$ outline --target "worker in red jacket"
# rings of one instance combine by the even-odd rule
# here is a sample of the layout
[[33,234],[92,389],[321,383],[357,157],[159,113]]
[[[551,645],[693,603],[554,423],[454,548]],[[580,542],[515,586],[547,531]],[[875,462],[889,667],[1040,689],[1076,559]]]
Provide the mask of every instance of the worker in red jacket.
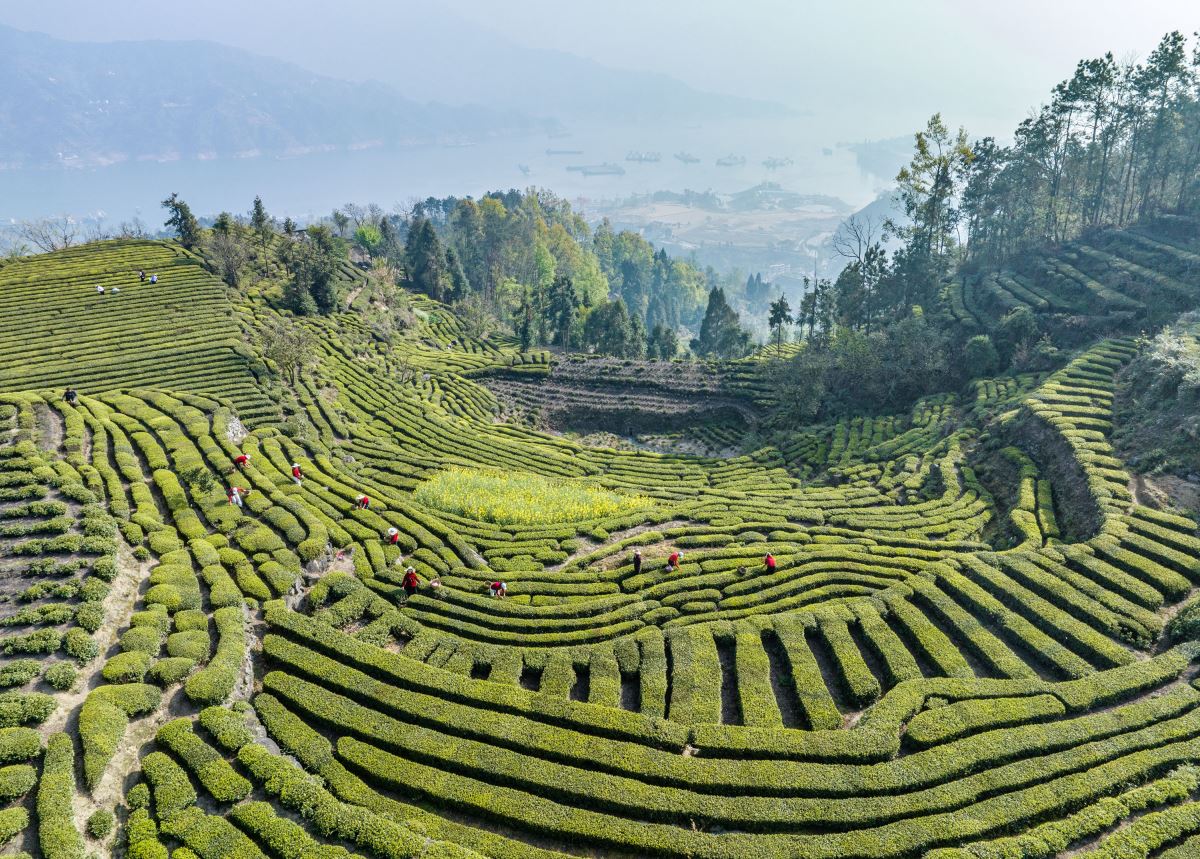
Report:
[[292,477],[297,486],[302,485],[303,475],[300,465],[297,463],[293,463],[291,470]]
[[369,509],[370,503],[370,498],[364,494],[357,497],[356,508],[363,510]]
[[243,453],[234,458],[234,464],[240,469],[244,469],[250,460],[250,455]]
[[407,596],[410,597],[415,594],[419,586],[419,581],[415,569],[409,566],[406,571],[402,581],[402,586]]
[[683,553],[677,550],[668,557],[667,566],[668,570],[673,572],[673,571],[678,570]]
[[765,556],[764,563],[768,574],[776,572],[776,560],[770,552]]
[[398,545],[400,533],[394,526],[387,529],[386,535],[388,543],[392,545]]

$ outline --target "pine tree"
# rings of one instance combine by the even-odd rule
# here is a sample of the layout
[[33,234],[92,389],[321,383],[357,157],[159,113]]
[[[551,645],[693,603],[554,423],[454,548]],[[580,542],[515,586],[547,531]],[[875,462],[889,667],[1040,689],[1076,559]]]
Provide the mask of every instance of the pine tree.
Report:
[[260,196],[256,196],[253,202],[251,214],[251,227],[258,236],[263,246],[266,247],[271,233],[272,227],[271,219],[266,210]]
[[670,360],[676,357],[678,350],[678,337],[675,330],[661,325],[656,325],[650,335],[647,346],[647,357],[662,360]]
[[453,247],[447,245],[445,251],[445,268],[448,285],[447,301],[460,301],[466,298],[470,291],[470,285],[467,276]]
[[212,229],[214,233],[222,235],[229,235],[234,227],[234,222],[231,214],[223,211],[218,215],[213,224]]
[[550,288],[548,312],[553,331],[553,343],[569,351],[571,344],[571,332],[575,322],[578,303],[572,278],[560,275],[555,278]]
[[425,292],[436,300],[441,301],[445,299],[447,280],[445,265],[446,257],[432,223],[427,219],[422,219],[411,227],[406,247],[406,256],[409,278],[415,288]]
[[385,216],[381,219],[378,227],[380,238],[378,248],[378,253],[382,256],[389,258],[393,258],[397,244],[398,237],[394,226],[390,217]]
[[724,358],[743,357],[749,350],[749,334],[740,327],[740,319],[737,313],[729,306],[722,288],[714,287],[710,293],[706,312],[702,323],[699,337],[692,341],[692,349],[700,355]]
[[522,352],[528,351],[531,346],[534,332],[534,315],[530,292],[526,289],[522,301],[515,314],[514,327],[519,343],[519,347]]
[[173,193],[160,204],[170,213],[165,223],[166,227],[174,230],[180,243],[185,249],[194,250],[199,246],[201,238],[201,229],[198,222],[187,203],[178,197],[178,193]]

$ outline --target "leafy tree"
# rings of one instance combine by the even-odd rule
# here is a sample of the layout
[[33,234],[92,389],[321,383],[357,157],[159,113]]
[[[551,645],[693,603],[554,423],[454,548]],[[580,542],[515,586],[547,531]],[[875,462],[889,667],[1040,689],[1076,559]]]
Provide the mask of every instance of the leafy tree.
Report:
[[340,263],[345,257],[345,244],[324,226],[315,226],[308,229],[310,250],[308,275],[309,281],[309,289],[320,313],[329,313],[336,309],[337,301],[335,276]]
[[165,222],[167,228],[174,230],[180,243],[185,249],[194,250],[199,246],[201,238],[201,229],[198,222],[187,203],[178,197],[178,193],[173,193],[161,203],[163,208],[167,209],[169,214]]
[[706,312],[701,327],[699,337],[692,341],[692,348],[698,355],[725,358],[734,358],[743,357],[749,351],[750,343],[749,334],[741,328],[739,315],[728,305],[723,288],[714,287],[710,293]]
[[1054,87],[1049,101],[1017,127],[1011,146],[1000,146],[991,137],[975,142],[961,201],[968,229],[970,257],[999,265],[1047,242],[1059,243],[1075,238],[1085,230],[1104,225],[1122,226],[1166,212],[1192,216],[1200,212],[1200,43],[1189,53],[1186,39],[1179,31],[1166,34],[1144,63],[1118,63],[1111,54],[1079,62],[1073,75]]
[[371,256],[375,256],[381,249],[383,242],[383,236],[379,228],[371,224],[364,224],[356,228],[354,235],[354,243],[360,248]]
[[290,237],[297,229],[297,225],[291,217],[285,217],[283,224],[283,232]]
[[909,265],[897,272],[904,275],[900,298],[901,309],[930,302],[933,287],[945,276],[956,242],[956,229],[960,216],[957,199],[973,157],[963,128],[952,134],[939,113],[935,114],[915,136],[915,151],[912,159],[896,176],[898,198],[907,220],[890,219],[885,226],[888,232],[903,239],[907,246]]
[[1006,314],[1001,320],[996,330],[996,343],[1002,360],[1005,365],[1010,362],[1017,350],[1034,342],[1040,334],[1037,319],[1028,306],[1022,305]]
[[770,304],[768,322],[770,328],[774,331],[777,347],[782,345],[785,326],[790,325],[794,322],[790,306],[785,296],[781,294],[778,300]]
[[623,300],[619,298],[613,301],[602,304],[591,310],[584,323],[583,338],[585,347],[598,353],[627,358],[639,358],[643,356],[645,347],[645,336],[640,333]]
[[340,209],[334,209],[331,215],[331,220],[334,226],[336,236],[344,238],[348,231],[351,221],[350,217]]
[[336,276],[338,268],[345,255],[344,242],[333,234],[326,226],[310,226],[306,232],[308,241],[289,244],[286,253],[287,268],[293,274],[284,291],[284,304],[299,315],[333,312],[337,305]]
[[285,284],[283,288],[283,305],[296,314],[301,316],[317,314],[318,309],[307,282],[294,274]]
[[211,270],[219,276],[228,286],[237,287],[243,271],[250,261],[250,252],[242,238],[234,231],[227,229],[217,230],[216,225],[204,244],[205,257]]
[[315,341],[312,334],[300,324],[284,319],[279,319],[269,324],[262,333],[262,343],[264,355],[276,364],[282,376],[293,385],[297,384],[300,372],[312,362],[315,352]]
[[968,379],[984,378],[992,375],[998,370],[1000,362],[999,355],[991,338],[986,333],[971,337],[965,344],[963,354],[963,369]]

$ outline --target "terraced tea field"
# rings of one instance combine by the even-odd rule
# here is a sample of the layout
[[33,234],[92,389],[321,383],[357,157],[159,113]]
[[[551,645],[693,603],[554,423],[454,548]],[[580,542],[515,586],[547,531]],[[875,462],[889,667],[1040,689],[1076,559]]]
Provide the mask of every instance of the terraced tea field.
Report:
[[[0,325],[0,569],[4,569],[0,679],[0,839],[12,849],[53,858],[124,851],[130,857],[873,857],[1193,856],[1200,854],[1200,646],[1165,632],[1200,580],[1200,546],[1194,521],[1137,504],[1112,445],[1114,384],[1137,345],[1123,336],[1090,344],[1056,373],[978,381],[968,394],[930,397],[909,412],[796,429],[785,442],[722,458],[585,447],[552,433],[500,421],[501,403],[482,380],[546,377],[547,353],[520,353],[508,339],[473,340],[448,309],[415,295],[416,326],[388,349],[354,310],[300,322],[316,335],[320,360],[298,383],[295,413],[262,383],[270,373],[254,334],[278,315],[267,294],[227,289],[169,244],[121,242],[37,258],[0,268],[8,314]],[[763,404],[754,360],[725,368],[753,408]],[[139,268],[160,272],[156,288],[136,282]],[[103,833],[106,811],[116,811],[120,836]],[[420,581],[411,597],[402,586],[410,565]],[[239,506],[228,502],[229,486],[250,490]],[[120,285],[119,295],[95,293],[94,281]],[[81,391],[74,405],[61,398],[67,382]]]

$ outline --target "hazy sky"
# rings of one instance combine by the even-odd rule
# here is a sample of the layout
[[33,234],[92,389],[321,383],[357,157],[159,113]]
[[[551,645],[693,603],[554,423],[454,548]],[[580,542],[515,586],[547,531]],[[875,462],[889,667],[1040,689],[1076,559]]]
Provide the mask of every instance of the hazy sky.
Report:
[[[521,45],[566,51],[616,67],[665,72],[699,88],[771,99],[814,112],[816,118],[850,139],[908,133],[936,109],[975,134],[1006,134],[1082,58],[1104,53],[1145,56],[1166,30],[1200,28],[1200,4],[1195,0],[911,0],[612,0],[584,3],[555,0],[341,0],[333,4],[308,0],[206,0],[201,4],[165,4],[158,0],[40,0],[36,4],[9,0],[0,6],[0,22],[74,39],[207,38],[303,63],[315,70],[351,78],[370,76],[374,55],[418,51],[429,38],[451,39],[460,22],[476,25],[465,46],[496,37]],[[417,100],[429,99],[438,74],[423,57],[413,76],[424,92],[405,92]]]

